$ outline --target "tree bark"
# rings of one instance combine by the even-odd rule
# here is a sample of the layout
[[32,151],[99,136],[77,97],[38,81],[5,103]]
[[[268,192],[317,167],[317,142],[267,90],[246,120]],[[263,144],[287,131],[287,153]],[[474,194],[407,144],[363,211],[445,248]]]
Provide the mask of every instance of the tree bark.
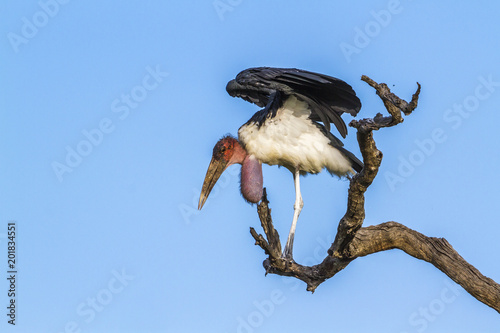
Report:
[[389,116],[384,116],[379,113],[374,117],[351,121],[350,126],[357,129],[357,138],[364,164],[363,170],[351,178],[348,193],[347,211],[338,224],[337,234],[325,258],[320,264],[312,266],[304,266],[281,257],[281,245],[279,235],[272,223],[271,211],[265,190],[258,208],[258,213],[266,238],[259,234],[251,227],[250,231],[256,242],[269,256],[263,263],[267,273],[294,277],[306,282],[308,291],[314,292],[319,285],[336,274],[356,258],[391,249],[399,249],[412,256],[430,263],[447,275],[477,299],[500,313],[500,285],[481,274],[478,270],[463,259],[444,238],[428,237],[401,224],[393,221],[367,227],[361,227],[365,217],[364,194],[377,175],[383,155],[377,148],[373,136],[373,131],[397,125],[404,121],[403,115],[409,115],[417,108],[420,85],[409,103],[394,95],[385,83],[379,84],[366,76],[362,76],[362,80],[375,89],[377,94],[382,100]]

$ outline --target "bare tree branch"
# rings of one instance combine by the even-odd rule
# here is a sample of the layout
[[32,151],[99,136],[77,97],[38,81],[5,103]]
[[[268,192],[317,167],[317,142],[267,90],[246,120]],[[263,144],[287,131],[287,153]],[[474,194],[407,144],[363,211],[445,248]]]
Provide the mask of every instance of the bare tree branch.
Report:
[[357,233],[353,241],[349,245],[352,258],[364,256],[381,251],[395,248],[399,249],[416,258],[429,262],[444,273],[461,286],[473,296],[480,301],[500,312],[500,285],[491,279],[483,275],[473,266],[466,262],[444,238],[428,237],[401,224],[394,222],[388,222],[360,229]]
[[377,94],[382,100],[390,116],[384,116],[379,113],[374,117],[351,121],[350,126],[357,129],[357,138],[364,164],[363,170],[351,178],[346,212],[339,223],[336,237],[325,258],[320,264],[312,266],[304,266],[281,257],[281,245],[278,233],[273,225],[268,200],[265,192],[262,200],[258,207],[258,214],[267,240],[250,227],[250,232],[256,241],[256,245],[260,246],[269,257],[263,262],[266,272],[286,276],[292,276],[305,282],[309,291],[314,292],[319,285],[342,270],[353,260],[359,257],[391,249],[399,249],[416,258],[429,262],[443,272],[481,302],[500,312],[500,285],[481,274],[478,270],[463,259],[444,238],[429,237],[395,222],[387,222],[375,226],[361,227],[365,217],[364,194],[377,175],[383,155],[377,148],[373,136],[373,131],[403,123],[403,114],[408,116],[417,108],[420,88],[420,83],[409,104],[392,93],[385,83],[378,84],[367,76],[362,76],[362,80],[375,89]]

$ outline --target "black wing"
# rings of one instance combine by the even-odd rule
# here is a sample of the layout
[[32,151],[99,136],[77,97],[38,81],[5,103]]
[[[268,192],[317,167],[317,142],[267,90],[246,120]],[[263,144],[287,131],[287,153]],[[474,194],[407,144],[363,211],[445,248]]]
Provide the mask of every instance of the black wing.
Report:
[[[345,138],[347,131],[346,126],[340,115],[345,112],[355,116],[361,108],[361,103],[350,85],[339,79],[325,75],[297,69],[288,69],[280,68],[260,67],[245,70],[239,73],[236,78],[228,83],[226,89],[231,96],[242,98],[261,107],[276,107],[281,106],[283,102],[288,96],[293,95],[309,104],[311,111],[310,118],[315,121],[321,121],[329,132],[330,130],[330,123],[334,123],[341,135]],[[276,98],[282,98],[278,102]],[[277,110],[265,110],[267,112]]]

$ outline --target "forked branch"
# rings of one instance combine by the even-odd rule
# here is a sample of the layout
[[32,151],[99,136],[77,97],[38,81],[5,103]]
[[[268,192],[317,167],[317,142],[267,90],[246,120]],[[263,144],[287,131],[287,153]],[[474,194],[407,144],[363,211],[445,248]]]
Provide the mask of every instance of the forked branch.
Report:
[[420,90],[420,84],[409,103],[401,99],[390,91],[385,83],[378,84],[367,76],[362,76],[362,80],[375,89],[377,94],[382,100],[389,115],[385,116],[379,113],[375,117],[351,121],[350,126],[357,129],[357,138],[364,164],[363,170],[351,178],[348,193],[347,211],[338,224],[337,235],[325,258],[320,264],[312,266],[304,266],[281,257],[281,245],[278,232],[273,226],[269,204],[265,192],[262,200],[258,207],[258,213],[266,238],[259,234],[251,227],[250,231],[256,242],[269,256],[263,263],[267,273],[271,273],[286,276],[292,276],[305,282],[308,290],[313,292],[323,282],[332,277],[356,258],[374,253],[391,249],[399,249],[416,258],[430,262],[480,301],[500,312],[500,285],[481,274],[478,270],[463,259],[444,238],[429,237],[395,222],[387,222],[375,226],[361,227],[365,217],[364,194],[377,175],[383,155],[377,148],[373,136],[373,131],[403,123],[403,114],[409,116],[417,107]]

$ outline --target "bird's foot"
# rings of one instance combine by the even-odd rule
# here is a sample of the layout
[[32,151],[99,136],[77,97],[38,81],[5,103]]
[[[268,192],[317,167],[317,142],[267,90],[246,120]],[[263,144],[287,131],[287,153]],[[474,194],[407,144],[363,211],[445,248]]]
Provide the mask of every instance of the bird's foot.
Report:
[[282,254],[281,257],[281,258],[286,260],[288,261],[292,261],[293,259],[293,253],[292,255],[293,248],[294,236],[294,232],[291,232],[288,236],[288,238]]
[[292,248],[288,246],[288,242],[283,252],[281,258],[288,261],[292,261],[293,259]]

